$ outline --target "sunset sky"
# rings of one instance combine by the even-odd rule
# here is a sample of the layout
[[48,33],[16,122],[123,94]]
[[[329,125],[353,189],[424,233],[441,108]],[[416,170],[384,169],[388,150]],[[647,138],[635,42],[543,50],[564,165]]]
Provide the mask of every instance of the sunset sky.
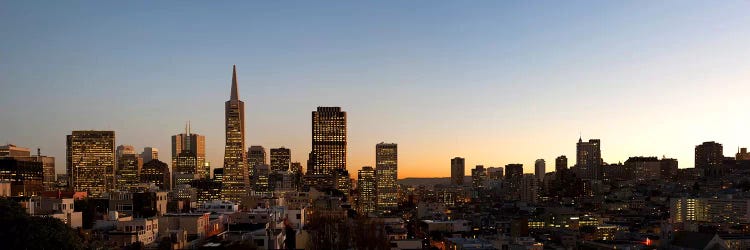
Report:
[[232,65],[237,64],[240,98],[245,102],[247,146],[291,147],[293,161],[305,162],[311,147],[311,112],[318,106],[339,106],[348,113],[348,167],[353,177],[362,166],[374,164],[375,143],[385,142],[399,143],[399,177],[449,177],[451,157],[466,157],[467,175],[474,165],[497,166],[522,162],[526,172],[532,172],[534,159],[546,159],[548,172],[554,168],[554,157],[566,154],[571,165],[575,162],[575,145],[579,137],[602,139],[602,156],[607,163],[623,162],[630,156],[665,156],[679,159],[680,168],[693,167],[694,147],[704,141],[722,142],[727,156],[733,156],[738,147],[750,146],[750,1],[447,1],[390,1],[252,2],[246,1],[112,2],[0,1],[0,144],[10,143],[40,150],[56,159],[58,173],[65,170],[65,136],[73,130],[116,130],[117,144],[159,147],[162,161],[170,162],[170,136],[183,132],[186,121],[192,121],[193,132],[206,135],[208,159],[214,168],[222,165],[224,138],[224,102],[229,99]]

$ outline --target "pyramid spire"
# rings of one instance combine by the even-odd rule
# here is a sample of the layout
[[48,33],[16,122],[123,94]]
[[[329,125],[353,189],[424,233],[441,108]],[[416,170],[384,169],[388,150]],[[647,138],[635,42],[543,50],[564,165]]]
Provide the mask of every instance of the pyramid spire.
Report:
[[236,65],[233,65],[233,66],[232,85],[231,90],[230,100],[239,100],[238,90],[237,81]]

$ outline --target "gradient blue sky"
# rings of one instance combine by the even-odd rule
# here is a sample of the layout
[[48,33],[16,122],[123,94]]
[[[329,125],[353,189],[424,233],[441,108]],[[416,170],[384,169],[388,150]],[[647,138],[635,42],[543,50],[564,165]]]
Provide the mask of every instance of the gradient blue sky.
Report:
[[310,146],[310,112],[318,106],[341,106],[349,115],[349,168],[356,177],[356,169],[374,162],[374,145],[382,141],[399,143],[399,176],[449,176],[449,159],[457,155],[467,158],[467,173],[474,165],[501,166],[510,163],[523,163],[527,172],[532,172],[534,159],[545,158],[550,171],[556,156],[566,154],[572,164],[578,136],[601,139],[603,159],[608,162],[624,161],[629,156],[648,155],[677,157],[681,167],[692,167],[694,146],[709,139],[724,143],[726,155],[733,155],[738,146],[750,146],[748,99],[750,88],[750,1],[412,1],[268,2],[115,2],[1,1],[0,8],[0,142],[41,149],[45,154],[57,157],[58,173],[65,168],[65,135],[79,129],[116,130],[117,144],[158,147],[165,161],[169,160],[170,136],[183,131],[185,121],[192,121],[193,131],[207,136],[208,159],[214,167],[222,165],[224,136],[223,105],[228,98],[232,63],[238,66],[241,99],[246,103],[246,139],[249,145],[292,148],[293,161],[305,162]]

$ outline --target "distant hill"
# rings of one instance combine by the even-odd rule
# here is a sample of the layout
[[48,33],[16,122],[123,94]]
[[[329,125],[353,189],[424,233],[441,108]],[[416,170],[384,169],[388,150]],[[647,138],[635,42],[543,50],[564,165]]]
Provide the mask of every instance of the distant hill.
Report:
[[[400,179],[396,182],[400,185],[413,186],[425,185],[423,186],[433,186],[439,184],[444,184],[446,185],[450,183],[450,177],[425,178],[419,178],[411,177],[409,178]],[[471,183],[471,176],[464,176],[464,183]]]

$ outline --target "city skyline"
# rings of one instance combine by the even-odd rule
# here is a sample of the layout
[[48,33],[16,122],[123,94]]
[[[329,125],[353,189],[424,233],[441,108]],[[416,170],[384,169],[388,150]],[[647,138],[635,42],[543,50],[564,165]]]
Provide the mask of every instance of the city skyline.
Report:
[[[749,51],[742,49],[750,37],[739,33],[749,19],[741,13],[748,3],[729,2],[708,4],[694,2],[680,8],[686,12],[665,14],[666,4],[648,2],[649,11],[632,14],[627,12],[646,3],[597,3],[591,7],[606,12],[607,17],[590,14],[577,18],[555,15],[537,23],[515,15],[512,21],[489,30],[502,19],[480,9],[485,8],[511,13],[550,13],[557,7],[577,13],[576,6],[514,6],[490,4],[461,7],[450,15],[453,25],[440,30],[440,14],[445,14],[450,4],[429,6],[404,23],[403,30],[372,25],[394,13],[395,20],[404,20],[405,13],[388,4],[376,5],[375,17],[322,16],[341,12],[364,13],[364,7],[342,6],[340,10],[308,10],[284,9],[289,13],[229,21],[270,23],[296,13],[311,20],[307,28],[335,38],[304,39],[302,44],[290,42],[300,30],[300,21],[279,22],[275,32],[260,32],[268,38],[252,44],[218,41],[179,43],[178,49],[147,55],[151,50],[148,41],[122,39],[121,43],[103,35],[149,34],[182,26],[171,22],[151,27],[120,26],[145,7],[137,5],[110,19],[98,19],[86,5],[79,11],[63,5],[60,10],[103,21],[85,23],[47,8],[26,16],[15,13],[0,16],[0,29],[17,35],[0,41],[3,48],[12,48],[0,68],[0,105],[22,109],[4,109],[0,141],[34,149],[41,148],[44,155],[55,157],[58,174],[64,172],[65,146],[64,136],[75,130],[112,130],[118,135],[115,145],[134,145],[138,150],[148,146],[161,149],[160,160],[169,161],[170,136],[181,132],[184,121],[191,120],[194,132],[206,136],[206,158],[214,168],[222,165],[224,143],[221,102],[226,100],[227,65],[237,64],[242,76],[242,95],[247,106],[245,147],[291,148],[293,162],[305,162],[310,151],[309,112],[320,106],[339,106],[348,113],[347,168],[353,177],[362,166],[375,166],[371,145],[383,141],[399,143],[399,177],[450,177],[450,159],[456,156],[466,158],[465,176],[475,164],[494,167],[521,162],[526,173],[532,173],[535,159],[551,160],[565,154],[571,163],[575,160],[575,141],[580,137],[602,139],[601,155],[606,163],[623,162],[631,156],[665,156],[679,160],[681,168],[693,167],[694,147],[707,140],[724,144],[724,155],[731,156],[750,140],[743,127],[750,119],[743,115],[748,75],[743,68]],[[257,28],[233,24],[208,34],[237,34],[237,38],[253,41]],[[359,29],[393,37],[394,45],[382,46],[356,38]],[[174,31],[153,38],[159,45],[190,36]],[[18,29],[37,30],[43,24],[70,34],[22,32]],[[20,14],[35,9],[32,3],[9,3]],[[196,29],[205,32],[225,24],[208,20]],[[539,34],[536,28],[562,29],[570,34]],[[327,23],[351,20],[349,28],[325,28]],[[418,37],[434,39],[438,42],[420,50]],[[261,12],[276,7],[251,5],[237,7]],[[651,27],[627,23],[632,18],[643,18]],[[157,13],[144,13],[143,21],[156,23]],[[622,27],[621,33],[604,32],[603,27]],[[519,32],[528,32],[526,40],[513,38]],[[122,28],[122,34],[113,33],[108,25]],[[720,26],[710,24],[716,17],[724,20]],[[42,21],[59,20],[55,23],[28,20],[43,16]],[[186,13],[195,13],[197,8],[185,7]],[[209,8],[206,15],[216,15],[217,10]],[[348,38],[333,47],[336,38]],[[270,46],[275,42],[285,42],[286,46]],[[136,54],[126,55],[131,45]],[[187,17],[170,14],[179,21]]]

